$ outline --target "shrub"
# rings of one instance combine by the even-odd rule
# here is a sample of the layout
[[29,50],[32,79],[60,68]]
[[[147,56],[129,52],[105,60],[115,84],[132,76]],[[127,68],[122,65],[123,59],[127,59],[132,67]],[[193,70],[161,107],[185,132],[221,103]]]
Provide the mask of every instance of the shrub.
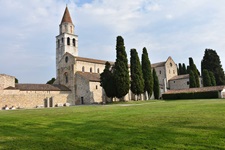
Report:
[[168,94],[163,94],[162,97],[163,99],[167,100],[186,99],[206,99],[219,98],[219,94],[218,91],[212,91],[208,92],[198,92],[184,93],[180,93],[172,94],[174,93]]

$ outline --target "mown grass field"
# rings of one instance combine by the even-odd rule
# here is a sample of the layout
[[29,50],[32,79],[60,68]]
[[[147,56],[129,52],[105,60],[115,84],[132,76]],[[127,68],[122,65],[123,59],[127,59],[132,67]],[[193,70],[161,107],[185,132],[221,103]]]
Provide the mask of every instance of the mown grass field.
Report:
[[101,149],[127,149],[131,150],[144,149],[160,150],[169,149],[174,150],[179,149],[185,149],[189,150],[194,149],[216,149],[220,150],[225,149],[225,100],[193,100],[171,101],[150,101],[134,102],[122,104],[91,106],[79,106],[48,109],[18,110],[4,111],[0,111],[0,149],[45,150],[52,150]]

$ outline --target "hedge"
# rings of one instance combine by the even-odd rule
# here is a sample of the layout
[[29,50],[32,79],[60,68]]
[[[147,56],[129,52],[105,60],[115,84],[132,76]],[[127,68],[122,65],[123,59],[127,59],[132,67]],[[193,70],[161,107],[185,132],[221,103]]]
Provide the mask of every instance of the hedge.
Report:
[[211,91],[209,92],[199,92],[183,93],[167,94],[163,94],[162,97],[163,99],[168,100],[184,99],[204,99],[219,98],[219,92],[217,91]]

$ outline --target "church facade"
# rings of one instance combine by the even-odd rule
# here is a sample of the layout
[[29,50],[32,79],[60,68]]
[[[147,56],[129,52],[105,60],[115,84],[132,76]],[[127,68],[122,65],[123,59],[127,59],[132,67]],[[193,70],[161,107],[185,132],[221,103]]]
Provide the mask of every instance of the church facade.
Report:
[[[87,104],[104,103],[109,100],[105,94],[104,89],[100,85],[100,74],[104,70],[106,61],[90,58],[78,57],[78,37],[75,33],[75,27],[72,21],[68,8],[66,6],[61,22],[59,26],[59,34],[56,38],[56,80],[53,85],[43,84],[15,84],[15,77],[3,74],[0,74],[0,108],[5,108],[6,106],[10,108],[14,107],[17,108],[25,108],[48,107],[75,105]],[[178,76],[177,69],[177,65],[170,56],[166,61],[158,63],[152,64],[152,68],[155,68],[159,81],[161,94],[165,93],[169,89],[184,89],[189,88],[187,75],[184,77]],[[123,99],[127,101],[134,99],[134,95],[130,92]],[[115,62],[109,62],[113,65]]]

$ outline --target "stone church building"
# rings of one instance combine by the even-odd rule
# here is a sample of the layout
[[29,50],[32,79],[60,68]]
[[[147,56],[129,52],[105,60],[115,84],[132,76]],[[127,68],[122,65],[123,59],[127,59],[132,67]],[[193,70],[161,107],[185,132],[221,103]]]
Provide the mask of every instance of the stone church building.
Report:
[[[68,8],[66,7],[63,17],[59,26],[59,34],[56,38],[56,80],[53,85],[43,84],[15,84],[15,77],[3,74],[0,74],[0,108],[25,108],[48,107],[75,105],[88,104],[103,103],[109,100],[105,94],[103,89],[100,85],[100,73],[104,70],[106,61],[90,58],[78,57],[78,37],[75,33],[75,27],[71,18]],[[188,75],[178,76],[177,69],[177,65],[170,56],[166,61],[158,63],[152,64],[152,67],[156,70],[158,77],[160,86],[160,90],[161,94],[167,92],[168,89],[185,89],[189,88],[189,79]],[[134,95],[130,92],[124,97],[124,100],[132,100]],[[109,62],[112,64],[115,62]]]

